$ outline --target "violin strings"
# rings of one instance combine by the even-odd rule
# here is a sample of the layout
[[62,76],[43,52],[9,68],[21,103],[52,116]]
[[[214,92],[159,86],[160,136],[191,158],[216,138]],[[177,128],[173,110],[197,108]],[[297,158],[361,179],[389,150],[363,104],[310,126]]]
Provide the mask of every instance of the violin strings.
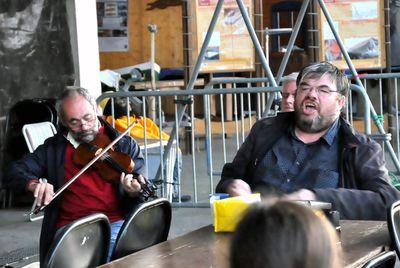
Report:
[[[108,161],[108,162],[113,164],[118,167],[119,170],[123,172],[128,173],[128,171],[127,171],[117,162],[107,153],[103,155],[104,159],[104,160]],[[150,197],[152,194],[152,192],[149,187],[146,183],[141,183],[140,181],[140,184],[144,193],[146,194],[146,198]]]

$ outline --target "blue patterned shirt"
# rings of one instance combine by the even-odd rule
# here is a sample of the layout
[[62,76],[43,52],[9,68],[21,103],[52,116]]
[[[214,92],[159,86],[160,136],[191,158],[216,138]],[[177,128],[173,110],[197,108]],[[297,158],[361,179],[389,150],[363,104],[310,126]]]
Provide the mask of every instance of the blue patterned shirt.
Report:
[[296,137],[293,126],[288,129],[287,133],[280,138],[266,154],[257,167],[255,171],[255,186],[261,186],[270,189],[278,190],[278,192],[289,193],[302,188],[310,189],[319,188],[337,188],[339,181],[339,157],[340,157],[338,136],[337,135],[340,123],[336,120],[325,135],[315,142],[307,144],[304,143]]

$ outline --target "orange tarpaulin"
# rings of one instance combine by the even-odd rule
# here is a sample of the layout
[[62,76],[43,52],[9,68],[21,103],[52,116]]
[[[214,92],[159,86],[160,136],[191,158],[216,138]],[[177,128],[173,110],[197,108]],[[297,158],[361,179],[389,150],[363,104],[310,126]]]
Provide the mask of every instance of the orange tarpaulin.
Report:
[[[146,124],[146,137],[149,139],[160,139],[160,131],[158,126],[149,118],[144,119],[142,116],[137,117],[133,116],[130,116],[129,121],[131,124],[134,123],[134,125],[129,134],[134,138],[144,138],[144,124]],[[128,126],[128,116],[123,116],[115,120],[115,127],[118,131],[122,132],[126,130]],[[170,136],[166,133],[162,131],[161,136],[162,140],[168,140]],[[112,116],[108,116],[106,120],[108,123],[112,124]]]

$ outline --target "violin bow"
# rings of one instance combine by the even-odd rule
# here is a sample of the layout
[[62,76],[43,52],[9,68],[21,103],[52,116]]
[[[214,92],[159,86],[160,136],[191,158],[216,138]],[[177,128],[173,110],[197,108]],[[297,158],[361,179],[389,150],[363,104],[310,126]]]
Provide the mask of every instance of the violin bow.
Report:
[[[135,123],[134,121],[133,123],[128,126],[126,130],[122,133],[108,145],[97,155],[66,183],[59,189],[56,191],[54,195],[52,200],[53,200],[58,196],[81,175],[89,168],[99,159],[110,149],[124,136],[132,129]],[[39,213],[41,211],[45,208],[48,204],[46,205],[38,206],[37,208],[30,212],[30,215]],[[52,202],[51,200],[49,204]]]

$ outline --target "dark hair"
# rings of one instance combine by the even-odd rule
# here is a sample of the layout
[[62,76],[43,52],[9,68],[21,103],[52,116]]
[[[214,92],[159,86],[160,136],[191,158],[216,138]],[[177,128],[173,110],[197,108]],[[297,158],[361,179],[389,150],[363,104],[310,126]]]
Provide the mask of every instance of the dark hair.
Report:
[[323,61],[323,62],[311,64],[301,69],[297,78],[296,83],[298,87],[302,81],[307,78],[318,79],[322,77],[323,75],[327,74],[331,76],[336,83],[337,89],[340,94],[344,96],[347,96],[349,88],[349,82],[347,78],[344,73],[335,66],[329,62]]
[[[127,98],[123,98],[118,97],[114,98],[114,118],[116,118],[116,119],[126,115],[127,116],[129,110],[130,115],[132,112],[132,110],[129,103],[128,104]],[[112,112],[112,102],[111,97],[107,102],[105,106],[103,111],[103,115],[108,116],[113,115]]]
[[311,209],[302,205],[287,201],[279,201],[271,206],[262,203],[254,205],[247,211],[239,223],[231,241],[230,260],[230,266],[233,268],[243,267],[262,268],[273,268],[278,267],[293,268],[322,267],[327,268],[340,267],[336,233],[328,221],[323,219],[315,214]]

